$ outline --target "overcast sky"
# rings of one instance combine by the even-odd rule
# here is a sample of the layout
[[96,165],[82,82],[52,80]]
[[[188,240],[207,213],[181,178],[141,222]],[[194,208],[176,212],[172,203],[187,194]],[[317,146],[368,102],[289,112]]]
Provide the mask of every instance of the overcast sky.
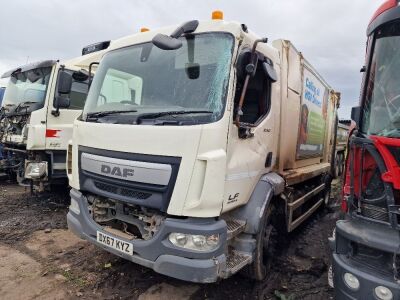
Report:
[[361,78],[359,71],[364,62],[366,35],[366,28],[373,13],[384,0],[225,0],[84,0],[43,0],[39,1],[25,0],[6,0],[1,2],[0,17],[0,74],[19,65],[44,59],[64,59],[79,56],[83,46],[98,41],[114,39],[137,32],[142,27],[154,28],[176,24],[193,19],[209,19],[212,10],[218,9],[223,11],[225,20],[233,20],[247,24],[251,30],[272,40],[282,38],[291,40],[334,89],[342,92],[342,107],[340,114],[343,119],[349,117],[351,106],[357,104]]

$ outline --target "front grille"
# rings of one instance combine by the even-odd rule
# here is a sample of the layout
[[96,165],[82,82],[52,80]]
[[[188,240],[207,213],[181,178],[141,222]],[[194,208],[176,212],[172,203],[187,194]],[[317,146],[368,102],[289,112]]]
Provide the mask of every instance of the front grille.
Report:
[[123,196],[137,199],[144,200],[150,197],[153,194],[149,193],[143,192],[130,189],[116,186],[96,181],[94,184],[95,184],[96,188],[109,193],[116,194]]
[[113,186],[111,185],[98,182],[95,182],[95,186],[99,189],[107,192],[117,194],[118,192],[118,188],[115,186]]
[[361,214],[366,217],[374,219],[385,222],[389,222],[389,219],[388,210],[385,208],[380,207],[363,203],[361,206]]
[[148,198],[152,195],[149,193],[147,193],[133,190],[124,188],[121,188],[121,192],[120,194],[124,196],[130,197],[138,199],[142,199],[143,200]]

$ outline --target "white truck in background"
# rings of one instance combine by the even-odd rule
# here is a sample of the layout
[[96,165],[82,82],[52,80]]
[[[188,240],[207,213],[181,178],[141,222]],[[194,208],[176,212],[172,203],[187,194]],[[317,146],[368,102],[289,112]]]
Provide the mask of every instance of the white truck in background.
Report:
[[66,165],[66,157],[67,145],[72,136],[72,125],[74,120],[82,111],[88,91],[88,68],[91,63],[98,60],[103,50],[109,46],[110,42],[103,42],[83,48],[82,56],[63,62],[52,60],[42,61],[18,67],[3,74],[1,78],[8,78],[8,83],[1,108],[0,135],[0,141],[3,145],[1,167],[8,175],[17,179],[18,183],[31,186],[32,190],[43,191],[46,186],[60,183],[67,184]]
[[113,43],[100,61],[82,115],[75,120],[71,144],[68,149],[68,175],[71,188],[71,203],[67,219],[69,227],[75,234],[117,255],[166,275],[192,282],[214,282],[221,278],[226,278],[242,269],[251,277],[261,281],[265,277],[272,262],[278,234],[293,230],[329,199],[333,168],[336,119],[339,96],[304,58],[289,41],[279,40],[269,43],[253,34],[243,24],[223,21],[218,12],[212,21],[190,21],[180,26],[164,28],[130,36]]

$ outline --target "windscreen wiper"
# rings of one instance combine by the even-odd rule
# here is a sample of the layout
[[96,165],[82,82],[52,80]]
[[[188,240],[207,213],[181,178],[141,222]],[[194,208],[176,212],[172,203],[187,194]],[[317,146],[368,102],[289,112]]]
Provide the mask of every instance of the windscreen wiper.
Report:
[[20,108],[27,108],[26,105],[37,103],[37,101],[27,101],[19,103],[15,109],[16,112],[18,112]]
[[137,110],[113,110],[111,111],[105,111],[89,113],[87,114],[86,121],[91,121],[96,120],[99,118],[110,115],[115,114],[128,113],[137,112]]
[[210,114],[214,113],[213,111],[205,110],[182,110],[178,111],[170,111],[154,113],[144,113],[138,116],[136,120],[136,123],[140,123],[141,120],[146,119],[155,119],[163,116],[174,115],[193,114]]

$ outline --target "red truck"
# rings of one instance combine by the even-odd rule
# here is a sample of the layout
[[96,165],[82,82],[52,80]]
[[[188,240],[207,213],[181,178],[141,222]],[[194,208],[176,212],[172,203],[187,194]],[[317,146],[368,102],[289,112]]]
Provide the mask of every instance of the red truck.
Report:
[[330,240],[333,254],[333,277],[336,299],[379,299],[383,300],[400,299],[400,5],[399,0],[388,0],[375,13],[367,29],[368,36],[365,67],[361,70],[364,74],[359,107],[352,108],[352,118],[357,125],[351,134],[344,178],[342,209],[345,214],[343,219],[338,221],[333,236]]

